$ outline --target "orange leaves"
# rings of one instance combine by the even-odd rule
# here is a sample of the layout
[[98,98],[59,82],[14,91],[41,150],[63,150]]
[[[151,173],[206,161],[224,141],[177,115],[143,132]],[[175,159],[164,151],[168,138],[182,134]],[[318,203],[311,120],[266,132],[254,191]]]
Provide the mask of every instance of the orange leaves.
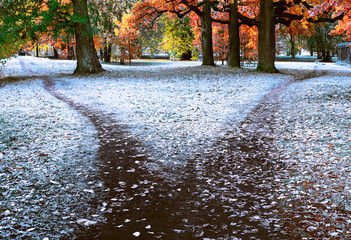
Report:
[[335,28],[335,30],[331,31],[331,34],[338,35],[343,35],[345,36],[344,40],[351,40],[351,6],[349,3],[348,8],[349,9],[343,9],[348,11],[345,11],[345,15],[343,19],[339,21],[338,20],[338,24]]
[[98,50],[101,50],[99,49],[103,48],[103,43],[102,45],[103,40],[98,36],[94,36],[93,39],[95,48]]
[[130,62],[134,55],[139,51],[140,47],[137,41],[139,37],[139,32],[135,17],[130,13],[125,13],[123,16],[121,21],[114,21],[117,26],[115,30],[116,39],[115,40],[116,44],[120,46],[121,50],[121,58],[125,59],[128,58]]
[[229,30],[227,25],[225,25],[216,23],[214,24],[213,25],[213,49],[215,57],[218,60],[225,60],[227,57],[228,52],[228,48]]
[[258,39],[258,32],[257,27],[250,27],[246,25],[241,25],[240,28],[240,38],[241,50],[244,54],[245,59],[251,61],[256,60],[257,58],[257,51],[258,45],[257,47]]

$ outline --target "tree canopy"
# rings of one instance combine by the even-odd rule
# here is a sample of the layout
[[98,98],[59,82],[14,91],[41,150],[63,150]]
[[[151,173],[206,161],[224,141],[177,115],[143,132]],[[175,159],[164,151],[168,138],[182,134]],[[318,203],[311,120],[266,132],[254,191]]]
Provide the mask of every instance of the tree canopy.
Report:
[[[297,36],[313,36],[317,45],[314,49],[325,57],[335,48],[335,42],[330,35],[342,35],[345,41],[351,39],[351,0],[147,0],[141,1],[129,0],[32,0],[5,0],[0,2],[0,58],[6,58],[21,49],[39,51],[41,45],[53,47],[55,57],[76,58],[78,62],[76,73],[93,73],[102,71],[96,50],[100,50],[100,58],[107,62],[111,60],[112,50],[118,51],[122,62],[126,59],[130,61],[133,57],[141,55],[143,50],[152,52],[165,51],[181,59],[188,59],[191,53],[199,54],[204,65],[214,65],[214,60],[228,61],[230,67],[239,67],[242,59],[258,60],[258,70],[272,72],[276,71],[274,64],[276,52],[276,38],[282,35],[289,36],[290,53],[295,56],[297,48],[295,44]],[[325,30],[323,41],[317,36],[321,29]]]

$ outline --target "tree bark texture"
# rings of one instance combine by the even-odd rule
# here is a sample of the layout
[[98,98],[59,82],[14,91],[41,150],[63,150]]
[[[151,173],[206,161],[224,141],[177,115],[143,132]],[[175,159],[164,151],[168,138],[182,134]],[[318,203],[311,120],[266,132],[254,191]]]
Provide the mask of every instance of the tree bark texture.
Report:
[[235,1],[229,5],[229,39],[228,60],[228,66],[240,68],[240,43],[239,30],[238,15],[238,11],[237,0],[233,0]]
[[275,30],[274,11],[273,0],[260,0],[260,22],[259,27],[258,50],[258,63],[257,70],[265,72],[279,72],[275,67]]
[[87,0],[72,0],[73,6],[73,11],[75,19],[75,28],[76,44],[77,66],[73,74],[89,74],[101,72],[103,71],[101,64],[100,64],[96,50],[94,46],[93,37],[92,31],[89,18],[87,4]]
[[205,0],[205,3],[203,7],[203,13],[201,17],[202,32],[201,33],[202,48],[203,60],[202,65],[214,65],[213,47],[212,36],[212,29],[211,8],[211,0]]

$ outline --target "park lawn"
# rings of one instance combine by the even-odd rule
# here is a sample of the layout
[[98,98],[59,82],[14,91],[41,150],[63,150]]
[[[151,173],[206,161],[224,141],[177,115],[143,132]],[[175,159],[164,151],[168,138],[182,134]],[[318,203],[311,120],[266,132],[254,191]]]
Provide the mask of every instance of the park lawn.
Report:
[[[223,67],[202,67],[196,62],[168,62],[164,64],[130,66],[104,65],[108,72],[89,76],[70,76],[75,67],[74,61],[61,61],[23,57],[24,61],[30,62],[29,68],[40,76],[51,75],[59,92],[90,108],[109,113],[116,121],[129,127],[131,133],[147,146],[154,161],[147,167],[151,170],[159,170],[167,174],[167,169],[185,165],[188,157],[195,153],[204,151],[227,132],[236,128],[273,87],[293,79],[289,74],[264,74],[245,69],[234,70]],[[103,183],[97,180],[98,168],[96,161],[98,146],[95,129],[88,120],[44,91],[41,80],[36,77],[29,78],[21,69],[17,59],[11,59],[2,70],[2,76],[13,77],[18,80],[2,84],[0,91],[0,180],[1,184],[0,207],[0,238],[44,237],[55,238],[72,236],[75,229],[102,222],[105,211],[105,203],[99,201],[99,195],[104,189]],[[295,228],[298,236],[326,237],[341,238],[347,236],[351,220],[347,215],[350,206],[349,157],[349,129],[350,121],[349,96],[351,81],[347,68],[343,68],[343,75],[330,75],[292,84],[281,100],[281,108],[277,115],[276,145],[284,166],[276,172],[277,193],[276,197],[282,207],[282,217],[287,223],[296,218]],[[293,68],[290,64],[283,63],[282,67]],[[309,70],[315,69],[313,64]]]

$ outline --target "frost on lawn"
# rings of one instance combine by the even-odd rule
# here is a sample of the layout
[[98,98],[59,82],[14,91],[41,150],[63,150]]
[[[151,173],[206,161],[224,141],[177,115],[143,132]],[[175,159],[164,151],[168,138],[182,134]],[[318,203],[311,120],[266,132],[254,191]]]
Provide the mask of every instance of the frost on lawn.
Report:
[[294,84],[282,100],[282,107],[280,114],[279,144],[282,157],[286,164],[286,168],[281,170],[280,175],[276,180],[282,191],[280,198],[282,202],[283,216],[290,227],[296,231],[297,236],[318,238],[327,237],[334,239],[349,239],[351,232],[351,218],[349,214],[351,205],[351,184],[350,180],[351,166],[351,152],[350,148],[351,132],[351,107],[350,103],[351,97],[351,84],[350,77],[336,76],[326,76]]
[[88,219],[89,224],[100,219],[100,215],[90,216],[99,212],[91,207],[89,202],[97,196],[93,193],[86,193],[83,189],[99,189],[100,184],[95,177],[97,167],[93,163],[97,149],[94,129],[88,121],[62,103],[49,95],[42,87],[40,80],[32,80],[8,84],[0,89],[0,239],[13,239],[36,238],[41,239],[45,237],[58,239],[71,235],[74,228],[78,226],[77,219]]
[[[27,66],[26,67],[32,71],[36,73],[36,75],[40,76],[47,75],[68,74],[72,74],[74,72],[76,65],[76,61],[70,60],[56,60],[58,59],[53,60],[48,58],[35,58],[28,56],[22,56],[17,58],[25,62]],[[28,75],[28,73],[25,74]]]
[[65,95],[70,96],[77,102],[81,102],[99,110],[113,114],[120,124],[127,124],[135,135],[152,150],[153,157],[157,160],[157,166],[160,162],[167,164],[185,164],[190,155],[199,152],[199,148],[211,145],[215,138],[221,138],[226,132],[235,128],[260,101],[263,95],[276,85],[289,79],[280,75],[261,74],[244,70],[234,71],[228,68],[182,67],[183,68],[170,69],[154,68],[147,71],[122,71],[113,74],[109,73],[83,79],[75,77],[60,79],[56,82],[58,90]]
[[[11,77],[25,76],[27,75],[21,68],[19,61],[14,56],[13,58],[7,59],[5,62],[5,64],[0,63],[0,78]],[[0,83],[1,85],[1,81]]]

